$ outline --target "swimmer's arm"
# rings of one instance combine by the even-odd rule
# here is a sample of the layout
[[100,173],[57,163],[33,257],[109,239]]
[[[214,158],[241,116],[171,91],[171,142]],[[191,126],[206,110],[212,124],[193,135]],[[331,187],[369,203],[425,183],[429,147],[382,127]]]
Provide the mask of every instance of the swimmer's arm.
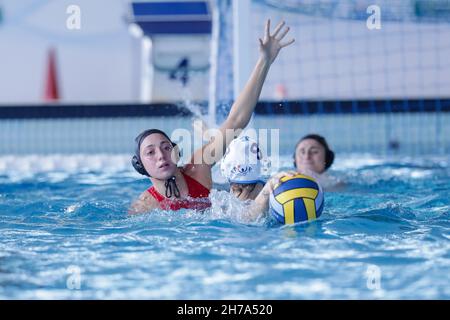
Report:
[[268,213],[269,205],[269,198],[271,193],[276,185],[280,183],[280,179],[285,176],[293,176],[297,174],[295,171],[284,171],[276,174],[271,177],[267,182],[263,188],[255,199],[255,200],[250,206],[247,213],[245,214],[245,218],[250,221],[255,221]]
[[270,189],[267,183],[265,186],[260,192],[248,209],[248,210],[244,215],[245,220],[250,221],[255,221],[264,216],[267,214],[269,207],[269,198],[271,190]]
[[[227,147],[231,142],[241,132],[233,132],[236,130],[243,130],[249,123],[262,89],[265,80],[271,65],[273,63],[281,49],[293,43],[294,39],[283,42],[282,40],[290,29],[288,27],[283,30],[284,22],[277,25],[272,35],[270,33],[270,19],[266,24],[265,35],[264,40],[259,39],[260,43],[260,56],[249,79],[244,88],[232,106],[229,115],[225,121],[212,137],[211,141],[195,152],[191,159],[191,163],[199,163],[201,160],[211,166],[221,159]],[[208,160],[204,159],[204,155],[208,155]]]
[[128,214],[131,215],[147,213],[148,212],[159,207],[159,204],[155,201],[153,197],[151,197],[147,191],[146,191],[141,194],[139,198],[133,202],[128,210]]

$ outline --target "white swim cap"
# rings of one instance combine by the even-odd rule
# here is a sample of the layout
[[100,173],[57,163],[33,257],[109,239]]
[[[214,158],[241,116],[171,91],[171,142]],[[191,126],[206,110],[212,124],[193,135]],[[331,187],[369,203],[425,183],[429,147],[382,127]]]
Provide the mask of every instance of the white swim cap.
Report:
[[264,178],[263,155],[257,142],[247,136],[242,136],[233,140],[228,147],[220,165],[222,175],[231,183],[236,183],[247,184],[260,182],[265,183]]

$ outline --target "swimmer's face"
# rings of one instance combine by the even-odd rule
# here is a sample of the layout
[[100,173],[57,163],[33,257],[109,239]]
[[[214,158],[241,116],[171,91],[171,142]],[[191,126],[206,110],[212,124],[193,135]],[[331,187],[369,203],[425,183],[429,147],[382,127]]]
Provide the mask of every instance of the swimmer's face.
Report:
[[231,193],[239,199],[244,201],[247,200],[254,200],[257,196],[263,187],[262,183],[250,184],[245,184],[231,183],[230,186],[230,193]]
[[325,170],[325,163],[326,155],[325,149],[320,143],[313,139],[306,139],[301,141],[297,147],[295,154],[295,161],[298,172],[304,170],[304,171],[311,170],[317,173],[323,173]]
[[156,133],[148,136],[142,141],[140,151],[140,156],[145,169],[150,175],[152,177],[163,180],[167,179],[174,175],[176,168],[176,163],[173,162],[171,157],[173,148],[171,142],[161,134]]

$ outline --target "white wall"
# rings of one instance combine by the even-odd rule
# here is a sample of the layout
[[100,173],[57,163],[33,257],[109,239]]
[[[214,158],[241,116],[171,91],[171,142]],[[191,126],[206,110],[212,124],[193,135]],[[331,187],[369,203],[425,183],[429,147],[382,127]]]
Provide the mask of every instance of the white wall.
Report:
[[[59,83],[63,103],[114,102],[129,101],[138,99],[138,66],[135,56],[138,42],[129,35],[127,24],[124,19],[124,15],[128,1],[122,0],[46,0],[3,0],[4,22],[0,27],[0,104],[41,103],[44,92],[48,49],[52,46],[56,48]],[[81,30],[68,30],[65,22],[69,16],[66,12],[67,6],[77,4],[81,10]]]

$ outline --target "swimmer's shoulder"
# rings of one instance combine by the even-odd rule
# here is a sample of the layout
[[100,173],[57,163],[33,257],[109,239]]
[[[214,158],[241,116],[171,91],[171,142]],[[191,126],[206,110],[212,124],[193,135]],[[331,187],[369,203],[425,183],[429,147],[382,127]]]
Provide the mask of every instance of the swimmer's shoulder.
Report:
[[338,192],[343,191],[346,189],[347,185],[346,183],[337,177],[331,175],[326,174],[322,175],[321,180],[319,180],[325,192]]
[[159,204],[155,198],[146,190],[139,197],[139,198],[134,201],[131,205],[128,211],[128,214],[132,215],[136,214],[140,214],[148,212],[154,209],[159,208]]
[[317,173],[313,171],[309,170],[302,170],[301,173],[312,177],[319,183],[325,192],[336,192],[343,191],[346,189],[347,185],[346,183],[337,177],[327,172],[323,173]]
[[327,192],[340,192],[345,191],[348,186],[345,182],[338,180],[337,182],[331,183],[324,186],[324,191]]
[[182,168],[181,169],[182,172],[190,177],[194,179],[202,185],[209,190],[213,189],[212,188],[212,181],[211,166],[210,166],[206,164],[200,164],[196,165],[189,163]]

